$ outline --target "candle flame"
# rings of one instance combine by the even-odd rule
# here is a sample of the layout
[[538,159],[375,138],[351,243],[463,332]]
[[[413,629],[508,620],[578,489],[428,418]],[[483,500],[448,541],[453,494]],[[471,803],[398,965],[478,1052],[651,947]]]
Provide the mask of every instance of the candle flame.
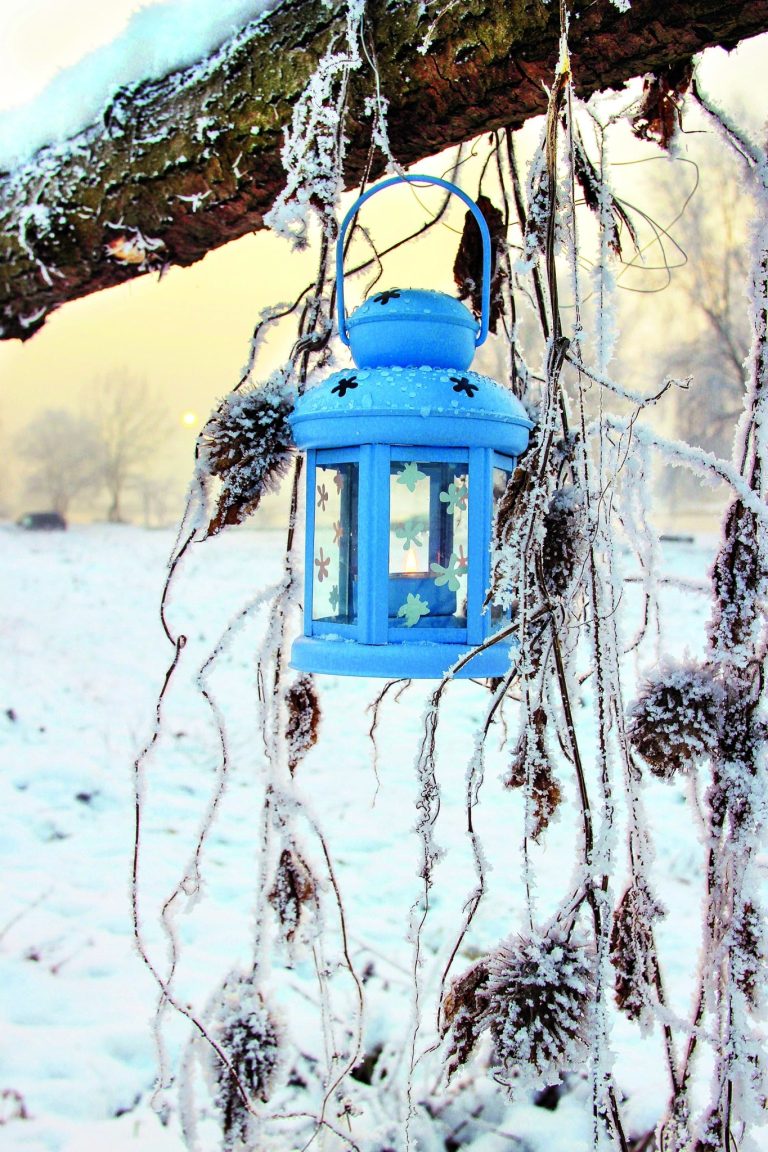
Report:
[[408,574],[413,574],[419,571],[418,562],[418,558],[415,550],[412,546],[406,552],[404,560],[404,572]]

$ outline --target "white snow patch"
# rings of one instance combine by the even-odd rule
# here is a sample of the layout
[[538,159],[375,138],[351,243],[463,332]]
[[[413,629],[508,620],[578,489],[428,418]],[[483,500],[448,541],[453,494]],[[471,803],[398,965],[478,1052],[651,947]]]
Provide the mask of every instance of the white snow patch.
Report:
[[46,144],[60,142],[97,120],[119,88],[149,79],[160,78],[203,59],[247,25],[278,5],[279,0],[218,0],[214,5],[208,0],[168,0],[135,13],[120,36],[110,43],[92,51],[75,64],[60,71],[41,93],[30,102],[0,114],[0,168],[13,168]]

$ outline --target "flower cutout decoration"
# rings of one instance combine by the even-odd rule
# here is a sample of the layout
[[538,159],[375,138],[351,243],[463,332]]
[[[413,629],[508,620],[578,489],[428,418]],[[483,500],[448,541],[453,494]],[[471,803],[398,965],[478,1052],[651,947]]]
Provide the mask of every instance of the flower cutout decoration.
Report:
[[353,376],[341,379],[336,386],[331,389],[331,394],[337,394],[340,398],[344,398],[347,392],[347,391],[358,388],[358,380]]
[[319,558],[315,558],[314,563],[318,570],[317,575],[318,582],[322,583],[325,578],[328,577],[329,571],[330,557],[325,557],[322,546],[319,551]]
[[446,492],[440,492],[439,497],[440,502],[447,504],[447,515],[454,515],[457,509],[461,511],[466,510],[468,493],[468,487],[457,478],[457,482],[451,482]]
[[459,553],[456,558],[457,564],[457,570],[460,575],[466,575],[468,568],[468,558],[464,553],[463,545],[459,545]]
[[325,510],[328,502],[329,496],[328,492],[324,484],[319,484],[317,487],[317,494],[318,498],[317,505],[323,512]]
[[383,305],[389,304],[390,300],[399,298],[401,294],[399,289],[395,289],[383,291],[373,297],[374,302]]
[[343,474],[341,471],[337,470],[334,475],[333,480],[338,494],[341,494],[344,486],[345,479]]
[[423,543],[421,537],[427,526],[423,520],[417,517],[413,517],[404,521],[402,525],[397,525],[394,531],[395,537],[403,541],[403,550],[406,551],[412,547],[421,548]]
[[406,600],[398,609],[397,616],[404,618],[405,626],[412,627],[418,624],[421,617],[430,613],[429,605],[417,594],[409,593]]
[[458,591],[460,586],[460,578],[463,574],[460,563],[460,557],[452,553],[447,566],[443,566],[438,563],[432,563],[430,566],[431,571],[435,574],[434,582],[437,587],[446,586],[453,592]]
[[339,603],[339,593],[338,586],[334,584],[329,594],[329,603],[334,614],[336,613]]
[[466,376],[459,378],[453,377],[449,378],[454,382],[453,392],[462,393],[473,399],[480,386],[474,382],[470,382]]
[[334,531],[334,544],[338,545],[343,538],[344,535],[342,525],[340,521],[334,523],[333,527]]
[[396,482],[405,486],[412,494],[415,490],[416,486],[421,479],[427,479],[426,474],[419,471],[417,462],[410,462],[405,464],[401,472],[399,472],[396,478]]

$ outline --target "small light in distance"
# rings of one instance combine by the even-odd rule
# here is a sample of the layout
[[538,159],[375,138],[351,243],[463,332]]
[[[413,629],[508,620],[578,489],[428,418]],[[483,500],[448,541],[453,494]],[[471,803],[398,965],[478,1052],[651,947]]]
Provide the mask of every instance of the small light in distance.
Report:
[[190,428],[196,426],[198,422],[197,414],[193,411],[189,410],[182,413],[180,419],[182,424],[186,427]]

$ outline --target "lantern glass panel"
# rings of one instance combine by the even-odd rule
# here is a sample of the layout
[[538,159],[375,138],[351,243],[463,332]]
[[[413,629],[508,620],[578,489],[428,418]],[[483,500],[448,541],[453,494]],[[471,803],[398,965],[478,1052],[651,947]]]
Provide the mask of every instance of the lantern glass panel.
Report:
[[465,628],[467,605],[468,506],[469,502],[468,465],[464,462],[452,461],[428,462],[416,459],[393,461],[390,468],[389,605],[389,627],[408,629]]
[[337,463],[326,461],[316,467],[314,498],[313,598],[313,617],[315,621],[353,624],[357,618],[356,596],[358,559],[358,496],[359,476],[358,463]]
[[[496,465],[493,469],[492,499],[493,503],[493,525],[495,525],[498,510],[510,479],[513,473],[512,464],[507,468]],[[494,629],[511,619],[511,610],[492,601],[490,608],[491,624]],[[493,544],[494,548],[498,547],[499,542],[497,538],[493,538]]]

